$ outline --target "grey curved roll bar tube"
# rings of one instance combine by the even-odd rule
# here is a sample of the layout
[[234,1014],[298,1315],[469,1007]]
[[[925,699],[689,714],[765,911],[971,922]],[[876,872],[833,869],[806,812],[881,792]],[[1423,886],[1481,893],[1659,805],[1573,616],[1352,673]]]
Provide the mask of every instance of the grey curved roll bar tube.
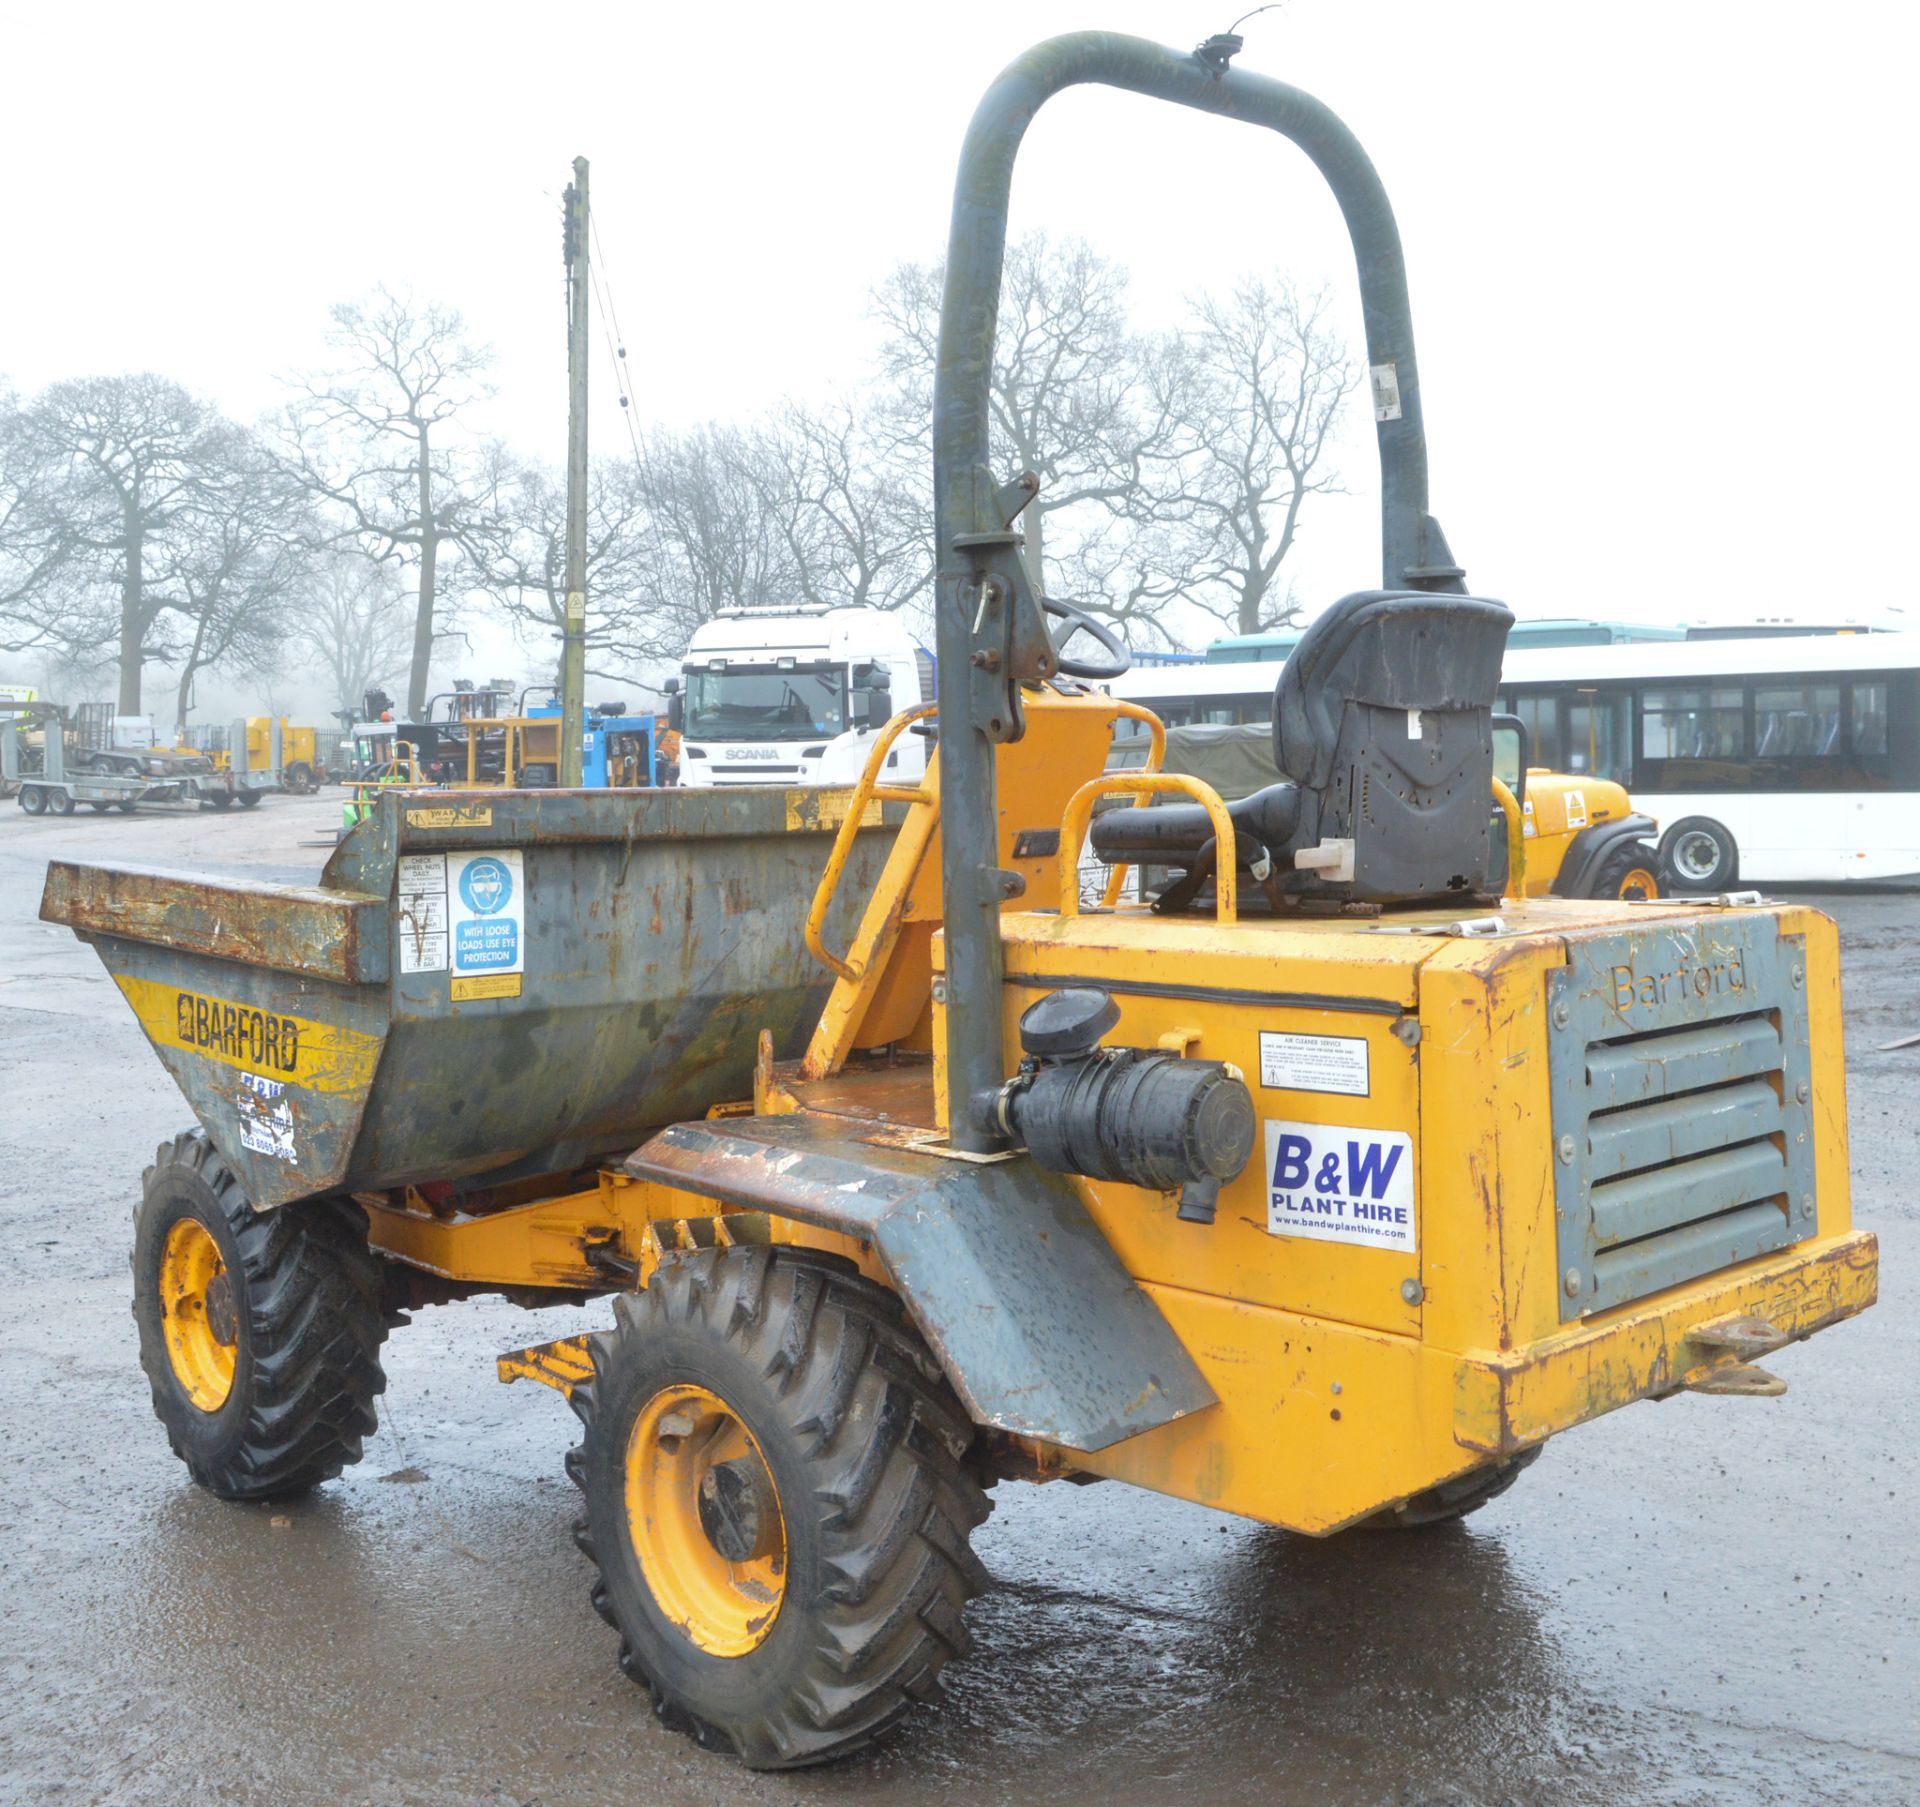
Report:
[[1403,254],[1389,200],[1365,152],[1348,128],[1321,102],[1286,84],[1231,69],[1217,42],[1187,53],[1121,34],[1083,31],[1042,42],[1010,65],[987,91],[971,120],[958,170],[945,277],[934,401],[936,534],[939,551],[936,634],[942,716],[939,750],[942,802],[947,1090],[951,1141],[961,1151],[987,1154],[1006,1146],[987,1114],[987,1102],[1003,1081],[1000,906],[1019,891],[1017,876],[999,870],[995,744],[1020,735],[1018,682],[1051,676],[1051,660],[1006,623],[1020,608],[1024,578],[1012,523],[1033,486],[1012,483],[997,491],[988,473],[990,381],[1013,167],[1027,126],[1047,99],[1070,85],[1104,84],[1269,128],[1297,143],[1325,177],[1345,218],[1357,261],[1369,362],[1374,370],[1382,497],[1383,587],[1464,592],[1464,577],[1427,509],[1427,459]]

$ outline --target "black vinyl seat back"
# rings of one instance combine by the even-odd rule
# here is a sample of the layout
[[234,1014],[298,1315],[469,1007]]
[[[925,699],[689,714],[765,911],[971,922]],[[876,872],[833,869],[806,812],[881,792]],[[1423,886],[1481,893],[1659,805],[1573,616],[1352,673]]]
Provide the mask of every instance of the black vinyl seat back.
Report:
[[1310,624],[1284,667],[1276,689],[1273,731],[1276,762],[1304,792],[1294,851],[1334,839],[1353,842],[1352,879],[1313,877],[1298,889],[1374,901],[1409,900],[1452,893],[1482,895],[1489,891],[1489,800],[1494,766],[1491,721],[1511,612],[1496,601],[1437,593],[1367,591],[1344,597]]
[[[1380,903],[1490,894],[1489,808],[1493,773],[1492,714],[1511,613],[1498,602],[1443,593],[1367,591],[1343,597],[1311,624],[1288,659],[1276,687],[1272,732],[1275,762],[1288,779],[1230,804],[1237,864],[1253,870],[1270,857],[1278,887],[1297,896]],[[1205,810],[1182,803],[1145,810],[1116,810],[1095,820],[1091,842],[1101,858],[1183,865],[1195,882],[1212,871],[1216,856]],[[1196,882],[1173,886],[1164,899],[1189,902],[1198,889]]]

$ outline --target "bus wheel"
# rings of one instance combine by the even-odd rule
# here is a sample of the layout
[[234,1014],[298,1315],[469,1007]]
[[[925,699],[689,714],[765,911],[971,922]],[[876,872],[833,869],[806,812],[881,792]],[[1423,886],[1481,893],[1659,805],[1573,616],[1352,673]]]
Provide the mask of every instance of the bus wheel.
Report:
[[1590,894],[1595,897],[1628,900],[1652,900],[1661,897],[1661,887],[1658,875],[1660,863],[1656,850],[1647,844],[1630,842],[1608,852],[1595,876]]
[[1668,828],[1659,845],[1658,860],[1660,871],[1671,890],[1684,894],[1711,894],[1729,890],[1738,882],[1738,850],[1733,836],[1720,822],[1708,817],[1687,817]]

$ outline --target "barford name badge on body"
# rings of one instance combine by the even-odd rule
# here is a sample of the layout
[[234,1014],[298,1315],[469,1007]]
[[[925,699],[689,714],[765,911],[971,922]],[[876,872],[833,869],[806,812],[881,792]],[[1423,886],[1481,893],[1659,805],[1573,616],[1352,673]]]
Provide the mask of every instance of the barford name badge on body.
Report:
[[1411,1136],[1404,1132],[1268,1119],[1265,1126],[1269,1234],[1412,1252],[1417,1249]]

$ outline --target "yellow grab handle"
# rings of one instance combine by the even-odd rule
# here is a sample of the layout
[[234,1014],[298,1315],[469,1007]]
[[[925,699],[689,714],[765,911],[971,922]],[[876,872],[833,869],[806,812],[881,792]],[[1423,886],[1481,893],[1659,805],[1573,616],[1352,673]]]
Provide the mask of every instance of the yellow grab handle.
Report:
[[1509,851],[1508,894],[1516,898],[1525,898],[1525,849],[1522,811],[1511,789],[1496,775],[1492,780],[1493,794],[1501,809],[1506,823]]
[[813,956],[842,979],[854,983],[863,975],[850,962],[831,952],[824,943],[824,922],[869,802],[876,800],[930,805],[934,798],[927,789],[880,785],[876,779],[898,736],[912,723],[937,713],[938,703],[930,703],[902,712],[889,720],[874,744],[839,827],[823,876],[814,896],[805,924],[806,945]]
[[[1143,771],[1149,774],[1158,773],[1164,761],[1166,734],[1164,724],[1156,714],[1140,705],[1113,699],[1112,704],[1117,716],[1146,722],[1150,730],[1151,742]],[[1109,909],[1117,906],[1131,863],[1121,862],[1114,866],[1102,899],[1102,907]],[[1137,797],[1133,807],[1147,807],[1149,795],[1143,792]]]
[[1132,793],[1140,797],[1176,792],[1191,796],[1208,810],[1216,842],[1216,918],[1224,926],[1237,922],[1237,870],[1234,831],[1225,802],[1215,790],[1200,780],[1183,774],[1153,773],[1109,773],[1089,781],[1076,790],[1066,806],[1059,848],[1059,913],[1064,919],[1079,915],[1078,856],[1090,823],[1093,803],[1101,794]]

